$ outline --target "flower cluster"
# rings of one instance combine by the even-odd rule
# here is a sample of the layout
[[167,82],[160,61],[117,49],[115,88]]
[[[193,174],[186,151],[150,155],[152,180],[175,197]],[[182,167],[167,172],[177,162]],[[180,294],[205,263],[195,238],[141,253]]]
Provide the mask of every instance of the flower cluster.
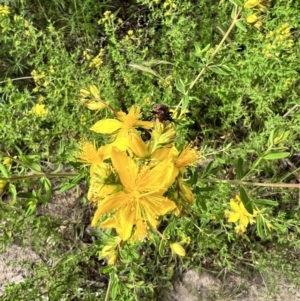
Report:
[[242,202],[239,195],[236,195],[235,198],[230,199],[230,203],[231,211],[226,211],[225,214],[228,219],[228,222],[236,223],[235,232],[241,235],[246,232],[246,227],[250,224],[256,223],[254,218],[258,216],[258,211],[256,210],[253,211],[253,214],[251,214],[247,211]]
[[279,27],[275,30],[274,31],[270,31],[265,35],[264,39],[266,43],[264,48],[261,52],[267,57],[279,57],[282,52],[290,49],[292,48],[294,44],[294,40],[292,39],[291,32],[290,33],[291,28],[289,24],[285,23]]
[[[91,224],[103,228],[114,228],[120,237],[103,249],[102,255],[109,257],[111,264],[117,260],[116,251],[122,241],[129,240],[132,244],[137,240],[143,241],[151,235],[151,230],[156,230],[159,223],[159,217],[173,211],[176,215],[180,214],[183,207],[183,202],[192,203],[194,199],[192,191],[184,180],[184,172],[186,167],[192,165],[199,160],[199,153],[191,145],[187,145],[182,151],[178,151],[174,144],[176,132],[174,125],[169,121],[161,121],[157,120],[149,121],[140,120],[140,107],[132,106],[127,113],[113,110],[115,119],[104,119],[97,122],[90,129],[98,134],[109,135],[110,139],[106,145],[98,147],[93,143],[85,141],[80,144],[81,149],[77,156],[78,160],[90,166],[90,185],[88,193],[88,198],[97,208]],[[150,141],[145,142],[142,138],[142,132],[152,129]],[[181,255],[185,253],[176,243],[172,248],[172,252]],[[176,198],[171,194],[166,195],[173,183],[176,187]],[[82,89],[83,93],[90,90]]]
[[46,109],[44,104],[36,104],[36,105],[32,107],[32,108],[29,112],[29,114],[31,114],[35,115],[39,117],[46,117],[48,115],[49,111],[50,110]]
[[[31,73],[31,74],[36,85],[36,86],[33,90],[34,92],[38,92],[40,89],[41,88],[47,88],[49,85],[51,81],[51,77],[47,75],[45,71],[39,72],[35,70],[34,69]],[[55,70],[53,66],[51,64],[49,67],[49,74],[54,74],[55,72]]]

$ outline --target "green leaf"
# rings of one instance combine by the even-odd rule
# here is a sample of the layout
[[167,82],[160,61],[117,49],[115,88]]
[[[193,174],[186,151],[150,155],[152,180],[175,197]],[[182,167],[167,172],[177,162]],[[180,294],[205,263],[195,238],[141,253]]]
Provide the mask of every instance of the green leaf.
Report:
[[217,66],[213,65],[215,66],[209,66],[208,69],[217,74],[224,75],[229,75],[230,73],[221,68],[223,66]]
[[263,156],[262,158],[266,160],[273,160],[282,159],[287,157],[291,154],[288,152],[281,152],[277,153],[270,153]]
[[234,19],[236,17],[237,13],[237,5],[234,5],[234,6],[231,13],[231,18]]
[[242,7],[243,5],[243,3],[239,0],[229,0],[232,4]]
[[155,71],[149,67],[146,66],[133,63],[129,63],[131,64],[128,64],[128,66],[134,69],[140,70],[140,71],[151,74],[159,78],[161,78],[161,76]]
[[274,206],[278,206],[280,204],[276,201],[265,199],[256,199],[253,201],[257,204],[266,205]]
[[9,190],[12,196],[12,200],[11,205],[14,205],[17,199],[17,191],[15,185],[11,184],[9,184]]
[[259,237],[263,238],[264,237],[263,224],[264,223],[262,217],[259,215],[258,215],[256,220],[257,230]]
[[4,165],[0,163],[0,171],[3,177],[8,178],[9,176],[8,170],[7,169]]
[[182,108],[183,110],[187,108],[189,106],[189,102],[190,98],[186,95],[185,95],[182,100]]
[[163,239],[161,239],[159,245],[158,251],[160,256],[163,257],[165,253],[165,244]]
[[181,78],[176,78],[175,81],[175,86],[177,90],[183,94],[185,94],[185,85]]
[[238,21],[236,22],[236,26],[244,32],[247,32],[247,29],[242,22]]
[[199,187],[201,188],[197,188],[197,192],[210,192],[216,189],[213,187]]
[[237,162],[236,170],[238,179],[240,180],[242,179],[244,175],[243,166],[243,159],[241,158],[239,158]]
[[240,197],[243,204],[246,210],[251,214],[253,214],[253,208],[252,203],[247,193],[243,187],[241,187],[240,190]]

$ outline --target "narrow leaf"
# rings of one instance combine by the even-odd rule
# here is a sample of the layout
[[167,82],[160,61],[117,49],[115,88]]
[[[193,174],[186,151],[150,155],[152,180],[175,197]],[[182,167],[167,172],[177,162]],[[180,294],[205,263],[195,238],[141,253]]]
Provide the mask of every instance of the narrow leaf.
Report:
[[158,248],[159,254],[162,258],[163,257],[165,253],[165,244],[162,238],[159,244],[159,250]]
[[160,75],[155,71],[149,67],[142,65],[132,63],[131,62],[128,66],[134,69],[136,69],[153,75],[160,78]]
[[263,159],[268,160],[273,160],[282,159],[287,157],[291,154],[288,152],[281,152],[277,153],[272,153],[266,154],[264,157],[263,155]]
[[217,74],[224,75],[229,75],[229,73],[221,68],[217,66],[209,66],[208,69]]
[[240,190],[240,197],[243,204],[246,210],[251,214],[253,214],[253,208],[252,203],[247,193],[243,187],[241,187]]
[[256,220],[257,228],[258,235],[262,238],[264,237],[263,226],[263,220],[261,216],[259,215],[258,215]]
[[236,22],[236,26],[244,32],[247,32],[247,29],[242,22],[238,21]]
[[236,170],[238,179],[240,180],[242,179],[244,175],[243,166],[243,159],[241,158],[239,158],[237,162]]
[[231,18],[234,19],[237,14],[237,5],[234,5],[234,6],[231,13]]
[[239,0],[229,0],[232,4],[237,5],[241,7],[243,6],[242,2]]
[[3,177],[8,178],[9,176],[7,169],[4,165],[0,163],[0,170],[1,174],[0,177],[2,174]]
[[277,201],[270,200],[266,199],[256,199],[253,201],[257,204],[264,205],[277,206],[279,205]]
[[185,86],[182,80],[183,79],[177,78],[175,80],[175,86],[177,90],[183,94],[185,93]]

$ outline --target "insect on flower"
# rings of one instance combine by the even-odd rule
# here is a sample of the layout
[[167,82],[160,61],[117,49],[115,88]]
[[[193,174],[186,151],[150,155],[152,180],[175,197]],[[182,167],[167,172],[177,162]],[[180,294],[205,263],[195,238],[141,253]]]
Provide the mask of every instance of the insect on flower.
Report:
[[169,107],[163,104],[158,104],[154,106],[152,112],[153,118],[154,120],[158,120],[160,122],[168,121],[172,121],[171,112],[170,114]]

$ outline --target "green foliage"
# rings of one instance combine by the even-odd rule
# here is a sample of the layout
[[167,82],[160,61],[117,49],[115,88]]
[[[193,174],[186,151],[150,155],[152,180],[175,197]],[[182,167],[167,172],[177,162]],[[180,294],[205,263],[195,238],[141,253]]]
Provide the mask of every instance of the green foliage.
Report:
[[[262,270],[269,266],[282,267],[284,274],[297,281],[296,272],[299,265],[295,255],[299,250],[299,153],[300,116],[299,111],[299,1],[268,1],[265,10],[255,8],[241,9],[242,1],[192,1],[170,0],[100,1],[87,0],[41,1],[1,1],[0,11],[1,49],[0,110],[1,114],[0,127],[0,187],[2,194],[0,204],[0,239],[2,248],[13,242],[22,246],[31,245],[56,263],[40,262],[33,270],[33,276],[23,283],[8,285],[4,300],[39,300],[45,296],[52,300],[104,300],[109,277],[111,300],[155,300],[157,292],[170,288],[175,268],[180,264],[184,269],[193,265],[218,271],[237,271],[240,265]],[[143,244],[126,245],[122,251],[122,265],[114,267],[104,265],[99,251],[109,242],[110,233],[97,230],[92,235],[93,239],[87,240],[84,234],[92,215],[74,224],[74,232],[66,238],[60,231],[64,220],[38,214],[38,209],[48,203],[55,185],[64,191],[76,186],[87,177],[84,169],[74,172],[78,167],[69,153],[77,148],[77,140],[85,138],[91,126],[106,114],[102,112],[89,112],[80,101],[80,90],[94,84],[100,89],[100,98],[118,109],[124,110],[137,103],[143,108],[144,119],[149,119],[153,104],[163,103],[179,111],[188,107],[189,112],[185,120],[175,121],[180,146],[188,139],[201,148],[204,159],[186,175],[196,198],[187,216],[162,219],[159,230],[171,241],[181,241],[188,255],[176,263],[161,238],[155,236]],[[226,210],[230,209],[229,201],[237,195],[249,213],[259,212],[255,222],[240,236],[226,217]],[[253,14],[257,15],[261,24],[248,24],[245,19]],[[53,180],[71,173],[73,178],[64,182]],[[94,286],[94,280],[106,283],[101,289]],[[3,5],[8,5],[10,14],[2,13]],[[50,240],[53,244],[51,252],[47,246]],[[5,163],[6,158],[10,158],[13,163]],[[28,239],[28,230],[33,240]]]

